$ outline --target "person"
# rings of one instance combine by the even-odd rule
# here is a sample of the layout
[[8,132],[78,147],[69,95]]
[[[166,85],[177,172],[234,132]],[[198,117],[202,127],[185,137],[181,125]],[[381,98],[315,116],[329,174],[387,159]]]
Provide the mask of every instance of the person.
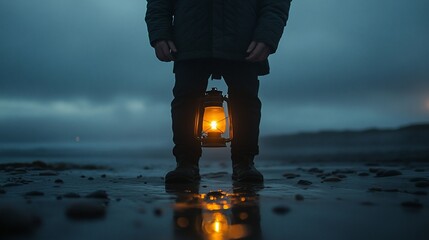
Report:
[[171,103],[172,126],[174,147],[173,154],[176,158],[177,166],[173,171],[168,172],[165,178],[165,183],[188,183],[200,181],[199,167],[198,163],[202,153],[201,144],[194,136],[194,120],[199,100],[204,96],[210,76],[217,79],[223,77],[228,87],[228,95],[233,115],[234,137],[231,143],[231,155],[233,172],[232,179],[239,182],[263,182],[263,175],[254,167],[254,158],[259,152],[258,142],[261,113],[261,102],[258,96],[259,84],[258,76],[269,74],[268,56],[276,52],[281,37],[288,18],[291,0],[148,0],[145,20],[147,24],[150,43],[155,50],[156,57],[161,61],[166,62],[174,61],[173,72],[175,76],[175,84],[173,90],[174,99]]

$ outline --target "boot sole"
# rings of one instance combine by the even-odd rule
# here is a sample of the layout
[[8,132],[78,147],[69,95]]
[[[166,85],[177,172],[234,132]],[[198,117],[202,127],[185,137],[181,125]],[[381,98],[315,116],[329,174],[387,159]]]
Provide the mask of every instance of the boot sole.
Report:
[[201,177],[200,176],[194,177],[186,177],[182,175],[171,175],[165,178],[165,183],[171,184],[178,183],[194,183],[200,181]]
[[264,182],[264,180],[263,176],[250,175],[241,177],[242,178],[238,178],[238,176],[234,175],[232,175],[232,180],[239,182],[245,182],[260,183]]

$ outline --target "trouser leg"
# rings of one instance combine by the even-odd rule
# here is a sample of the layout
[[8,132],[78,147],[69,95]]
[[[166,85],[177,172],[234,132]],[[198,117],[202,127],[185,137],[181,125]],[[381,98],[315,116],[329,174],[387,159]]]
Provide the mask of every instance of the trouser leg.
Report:
[[210,75],[206,60],[190,60],[188,61],[183,61],[175,62],[175,85],[173,89],[173,94],[174,98],[171,104],[172,127],[173,133],[173,141],[175,145],[173,149],[173,155],[177,158],[186,159],[198,161],[201,155],[201,145],[194,135],[194,128],[196,111],[198,107],[199,99],[204,96],[207,87],[208,79]]
[[228,86],[228,94],[232,111],[233,131],[233,139],[231,145],[231,150],[233,161],[235,156],[246,156],[253,157],[259,153],[258,139],[259,137],[259,128],[261,116],[261,102],[258,96],[259,86],[258,76],[249,63],[239,62],[234,65],[230,64],[224,68],[227,70],[223,72],[223,76]]

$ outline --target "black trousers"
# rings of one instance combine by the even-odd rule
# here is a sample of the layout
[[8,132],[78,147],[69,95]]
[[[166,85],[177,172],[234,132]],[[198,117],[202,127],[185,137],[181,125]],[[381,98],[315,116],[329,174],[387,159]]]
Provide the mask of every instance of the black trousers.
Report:
[[194,137],[194,127],[196,110],[198,105],[198,101],[205,93],[208,84],[208,80],[211,75],[221,75],[224,79],[228,87],[228,96],[233,117],[234,137],[231,143],[231,150],[232,156],[247,155],[253,156],[259,153],[258,141],[259,135],[259,129],[261,114],[261,102],[258,96],[259,84],[257,68],[254,63],[225,60],[215,59],[194,59],[190,60],[179,61],[174,63],[175,83],[173,91],[174,98],[171,104],[172,123],[174,148],[173,153],[176,158],[191,159],[198,161],[202,151],[200,142]]

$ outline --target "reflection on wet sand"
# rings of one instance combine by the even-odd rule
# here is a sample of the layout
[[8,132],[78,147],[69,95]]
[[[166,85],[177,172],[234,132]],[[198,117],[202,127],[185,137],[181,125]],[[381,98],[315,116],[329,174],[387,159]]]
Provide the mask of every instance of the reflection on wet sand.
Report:
[[233,192],[228,192],[221,190],[204,193],[199,193],[199,184],[189,185],[166,185],[166,192],[173,194],[176,198],[173,217],[174,231],[175,239],[204,239],[213,240],[236,239],[261,239],[262,237],[260,222],[260,211],[258,191],[262,189],[264,185],[256,184],[243,184],[233,183]]

